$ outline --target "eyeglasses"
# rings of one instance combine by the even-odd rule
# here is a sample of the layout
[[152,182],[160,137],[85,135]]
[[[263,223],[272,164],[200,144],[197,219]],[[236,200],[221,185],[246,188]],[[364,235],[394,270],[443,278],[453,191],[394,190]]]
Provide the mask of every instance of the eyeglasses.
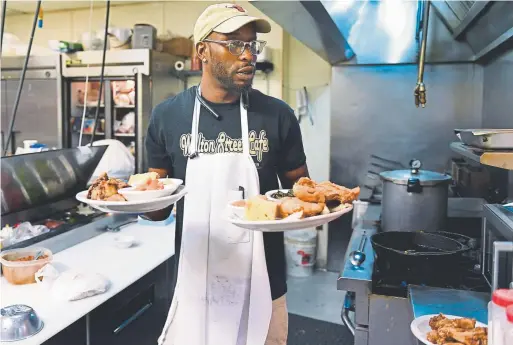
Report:
[[254,40],[250,42],[246,42],[238,40],[231,40],[223,41],[217,40],[205,39],[204,42],[209,42],[221,44],[226,45],[230,53],[236,56],[242,55],[246,48],[246,46],[249,47],[251,54],[256,55],[260,54],[263,50],[266,44],[266,41]]

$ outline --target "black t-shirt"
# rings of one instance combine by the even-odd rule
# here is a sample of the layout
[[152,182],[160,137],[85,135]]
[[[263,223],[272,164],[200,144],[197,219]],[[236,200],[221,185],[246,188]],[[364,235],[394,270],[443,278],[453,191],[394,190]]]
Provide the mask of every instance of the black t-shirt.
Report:
[[[292,109],[283,101],[266,95],[256,90],[252,90],[249,95],[248,120],[250,151],[258,171],[261,193],[278,188],[278,175],[284,172],[295,170],[306,163],[300,127]],[[194,86],[162,102],[153,109],[145,142],[149,167],[170,170],[173,177],[185,180],[189,144],[191,139],[191,132],[193,112],[197,87]],[[207,102],[222,118],[216,119],[205,107],[201,106],[199,126],[199,152],[205,153],[230,152],[242,152],[240,112],[240,102],[221,104]],[[283,233],[264,233],[264,247],[273,301],[286,293],[286,274]],[[177,265],[180,250],[183,215],[183,198],[177,205],[175,251],[175,261]]]

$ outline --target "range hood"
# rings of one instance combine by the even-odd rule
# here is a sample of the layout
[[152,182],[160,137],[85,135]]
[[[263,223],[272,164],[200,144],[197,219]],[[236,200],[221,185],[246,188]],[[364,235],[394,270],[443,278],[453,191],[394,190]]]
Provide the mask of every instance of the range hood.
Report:
[[[338,0],[290,1],[268,0],[263,1],[249,0],[253,5],[281,26],[287,32],[307,46],[332,65],[343,64],[384,64],[417,63],[421,41],[423,1],[399,0]],[[500,50],[510,48],[513,35],[513,2],[505,1],[433,1],[431,9],[433,13],[429,18],[429,31],[427,37],[426,63],[442,62],[479,61],[489,57]]]
[[473,59],[476,61],[486,60],[508,49],[513,48],[513,2],[509,1],[481,1],[433,1],[432,4],[440,18],[451,33],[454,39],[465,41],[471,48],[474,53]]

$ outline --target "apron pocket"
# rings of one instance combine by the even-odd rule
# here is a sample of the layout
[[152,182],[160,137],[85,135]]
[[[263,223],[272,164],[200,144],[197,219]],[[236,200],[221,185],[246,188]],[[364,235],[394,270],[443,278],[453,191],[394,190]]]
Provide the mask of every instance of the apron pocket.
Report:
[[[231,244],[246,243],[250,241],[250,232],[247,230],[236,226],[232,224],[225,220],[225,232],[227,236],[227,242]],[[230,204],[229,203],[243,199],[243,192],[238,190],[227,190],[227,196],[226,205]]]

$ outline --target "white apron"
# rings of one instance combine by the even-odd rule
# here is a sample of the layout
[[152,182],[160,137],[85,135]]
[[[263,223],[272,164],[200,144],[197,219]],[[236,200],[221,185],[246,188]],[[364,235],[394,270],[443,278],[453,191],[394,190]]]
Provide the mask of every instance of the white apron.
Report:
[[241,100],[240,107],[243,148],[243,153],[197,154],[198,131],[201,105],[196,98],[193,115],[190,153],[186,173],[186,182],[188,193],[185,198],[181,250],[176,288],[168,316],[162,334],[159,339],[159,345],[264,345],[267,336],[272,309],[272,302],[267,269],[266,265],[262,232],[248,231],[237,227],[221,218],[229,202],[242,199],[242,192],[239,187],[243,187],[245,199],[259,194],[259,182],[257,170],[249,152],[249,145],[247,112]]

